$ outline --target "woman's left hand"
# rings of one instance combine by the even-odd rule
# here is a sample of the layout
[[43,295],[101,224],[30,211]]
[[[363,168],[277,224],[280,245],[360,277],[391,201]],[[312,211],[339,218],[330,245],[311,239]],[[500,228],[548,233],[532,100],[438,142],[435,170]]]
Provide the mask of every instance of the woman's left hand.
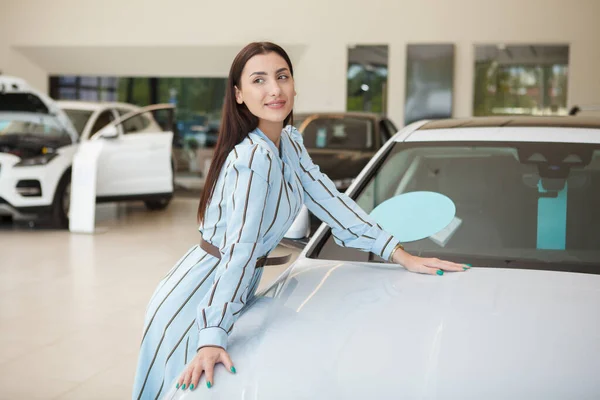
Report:
[[463,272],[469,269],[471,265],[464,264],[460,264],[448,261],[441,260],[437,258],[424,258],[412,255],[401,249],[397,249],[393,256],[392,261],[401,265],[409,271],[417,273],[436,275],[443,275],[444,271],[455,272]]

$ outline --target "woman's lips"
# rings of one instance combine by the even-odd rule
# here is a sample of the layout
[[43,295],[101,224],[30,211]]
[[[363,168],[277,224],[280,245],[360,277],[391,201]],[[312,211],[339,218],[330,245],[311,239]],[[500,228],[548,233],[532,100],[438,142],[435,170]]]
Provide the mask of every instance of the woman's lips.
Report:
[[267,103],[266,106],[272,109],[280,109],[284,107],[286,103],[286,101],[280,100],[279,101],[275,101]]

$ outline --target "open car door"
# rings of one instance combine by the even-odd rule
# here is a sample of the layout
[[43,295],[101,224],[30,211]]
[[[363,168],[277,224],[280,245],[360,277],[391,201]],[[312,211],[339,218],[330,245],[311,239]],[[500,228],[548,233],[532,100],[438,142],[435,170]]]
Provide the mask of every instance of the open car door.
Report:
[[[173,134],[174,106],[170,104],[158,104],[127,113],[109,124],[93,136],[91,140],[105,140],[98,162],[97,181],[97,201],[114,201],[130,199],[138,197],[142,200],[149,196],[171,196],[173,192],[172,148]],[[164,129],[159,125],[154,115],[158,112],[168,113],[168,119]]]

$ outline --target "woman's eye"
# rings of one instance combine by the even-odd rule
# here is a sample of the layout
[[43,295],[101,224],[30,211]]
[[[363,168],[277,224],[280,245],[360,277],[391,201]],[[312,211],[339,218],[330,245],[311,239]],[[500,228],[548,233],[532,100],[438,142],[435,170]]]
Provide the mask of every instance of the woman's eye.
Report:
[[254,83],[259,83],[259,84],[264,82],[264,79],[260,78],[258,78],[254,80]]
[[288,76],[286,75],[281,75],[277,78],[284,80],[288,78]]

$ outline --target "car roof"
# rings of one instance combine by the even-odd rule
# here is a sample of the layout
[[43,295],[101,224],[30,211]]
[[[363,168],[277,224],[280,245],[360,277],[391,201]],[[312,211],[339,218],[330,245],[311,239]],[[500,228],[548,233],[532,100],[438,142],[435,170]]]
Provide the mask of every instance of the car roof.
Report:
[[306,118],[311,116],[328,117],[355,117],[366,118],[379,119],[385,117],[382,115],[377,113],[369,112],[356,112],[310,112],[294,113],[294,117],[299,117]]
[[417,142],[454,141],[494,141],[527,142],[590,143],[600,143],[600,118],[571,116],[557,117],[478,117],[458,119],[449,119],[430,121],[422,121],[408,126],[402,130],[394,137],[394,141]]
[[600,118],[595,117],[561,116],[496,116],[494,117],[478,117],[466,118],[446,119],[429,121],[419,128],[419,130],[460,128],[471,127],[547,127],[584,128],[600,128]]
[[94,111],[103,109],[108,108],[117,108],[138,109],[139,107],[135,105],[127,103],[117,102],[103,102],[81,101],[65,100],[61,100],[56,102],[60,108],[64,109],[68,109],[85,110]]

